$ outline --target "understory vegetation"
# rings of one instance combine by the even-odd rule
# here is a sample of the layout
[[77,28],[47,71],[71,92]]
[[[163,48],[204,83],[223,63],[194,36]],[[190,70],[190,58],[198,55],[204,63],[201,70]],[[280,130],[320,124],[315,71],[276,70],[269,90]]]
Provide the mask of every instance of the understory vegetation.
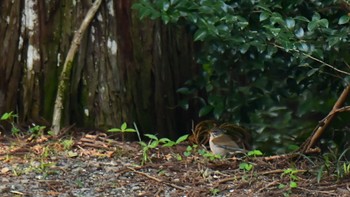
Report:
[[[148,18],[162,21],[164,25],[169,25],[175,27],[185,27],[193,36],[196,52],[196,62],[202,66],[201,72],[177,91],[186,98],[178,105],[186,109],[195,102],[202,106],[198,116],[205,118],[213,118],[220,121],[237,123],[247,127],[253,131],[255,147],[270,153],[282,153],[292,150],[309,136],[316,125],[329,112],[344,88],[348,86],[350,77],[349,56],[349,23],[350,3],[344,0],[310,1],[274,1],[270,0],[256,1],[252,0],[224,1],[198,0],[194,1],[164,0],[157,1],[141,0],[132,7],[137,10],[141,19]],[[323,147],[344,150],[349,139],[349,113],[341,113],[336,119],[320,141]]]

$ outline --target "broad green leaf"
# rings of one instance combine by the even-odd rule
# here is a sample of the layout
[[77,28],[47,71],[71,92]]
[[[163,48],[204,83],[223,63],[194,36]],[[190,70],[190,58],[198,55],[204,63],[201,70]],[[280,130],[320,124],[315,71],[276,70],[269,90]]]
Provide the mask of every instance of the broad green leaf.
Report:
[[325,28],[328,28],[329,27],[329,23],[327,19],[322,19],[318,21],[319,25]]
[[176,140],[176,144],[178,144],[186,140],[187,140],[187,139],[189,135],[187,134],[188,135],[184,135],[180,137]]
[[113,129],[109,129],[108,132],[121,132],[121,129],[117,128],[111,128]]
[[260,156],[264,154],[259,150],[253,150],[248,152],[248,156]]
[[291,181],[290,184],[290,188],[297,188],[298,186],[296,182],[295,181]]
[[13,112],[8,112],[10,113],[4,113],[1,118],[1,120],[8,120],[11,116]]
[[147,145],[145,142],[141,141],[139,143],[142,147],[146,147]]
[[170,17],[167,15],[163,13],[161,16],[161,18],[165,24],[168,24],[170,20]]
[[195,32],[194,37],[194,41],[203,41],[207,35],[207,31],[206,31],[202,29],[199,29]]
[[270,27],[269,29],[274,36],[278,36],[281,30],[281,28],[276,28]]
[[309,51],[309,47],[306,43],[302,43],[298,45],[298,48],[300,51],[307,52]]
[[304,30],[301,26],[295,33],[296,37],[298,38],[302,38],[304,35]]
[[150,145],[148,146],[151,148],[156,148],[158,146],[159,142],[160,141],[152,141]]
[[250,47],[250,45],[248,44],[243,44],[239,49],[242,54],[245,54],[248,50]]
[[168,138],[163,138],[159,139],[159,142],[164,143],[168,143],[166,142],[172,141]]
[[125,121],[121,126],[121,130],[125,131],[124,130],[127,128],[127,123]]
[[177,93],[186,94],[191,94],[191,91],[188,89],[190,88],[184,87],[177,89],[176,93],[177,91]]
[[205,105],[207,106],[202,107],[199,112],[199,117],[202,117],[210,113],[213,109],[214,108],[210,105]]
[[266,20],[270,15],[270,13],[266,12],[262,12],[259,17],[259,20],[260,22]]
[[340,25],[341,25],[345,24],[349,22],[350,18],[348,15],[343,15],[345,16],[340,17],[338,23]]
[[131,128],[128,128],[123,131],[125,132],[136,132],[136,130]]
[[158,137],[152,134],[145,134],[143,135],[151,139],[158,141]]
[[188,110],[189,108],[189,101],[186,99],[182,99],[184,100],[180,100],[178,104],[178,106],[179,106],[185,110]]
[[294,18],[294,19],[306,22],[310,22],[310,20],[303,16],[297,16],[295,17]]
[[286,22],[286,24],[287,28],[292,29],[295,27],[295,20],[292,18],[287,18],[285,22]]
[[162,145],[165,147],[171,147],[175,145],[176,143],[174,141],[170,141]]
[[313,31],[316,27],[317,29],[318,23],[318,21],[312,21],[310,22],[309,22],[307,27],[309,31]]

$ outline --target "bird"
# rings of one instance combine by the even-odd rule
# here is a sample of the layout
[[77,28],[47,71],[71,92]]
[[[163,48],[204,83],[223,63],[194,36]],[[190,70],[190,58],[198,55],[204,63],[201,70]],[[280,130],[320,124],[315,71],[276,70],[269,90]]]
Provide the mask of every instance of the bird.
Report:
[[209,132],[210,134],[209,145],[211,150],[213,154],[218,154],[222,156],[226,156],[231,153],[245,153],[248,151],[244,149],[239,147],[237,143],[230,135],[226,134],[224,130],[218,128],[214,128]]

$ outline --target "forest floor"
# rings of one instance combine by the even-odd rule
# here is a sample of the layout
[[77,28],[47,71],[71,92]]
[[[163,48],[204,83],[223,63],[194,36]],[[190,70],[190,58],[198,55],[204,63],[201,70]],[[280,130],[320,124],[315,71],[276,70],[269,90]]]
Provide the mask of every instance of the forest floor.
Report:
[[238,157],[219,159],[210,154],[200,154],[206,152],[204,147],[194,147],[185,142],[169,147],[158,146],[147,149],[141,146],[137,142],[125,143],[114,140],[102,133],[92,133],[76,135],[65,135],[58,138],[42,135],[34,137],[12,138],[0,135],[0,196],[122,196],[254,196],[350,196],[350,176],[344,176],[340,178],[336,171],[322,167],[324,163],[316,156],[301,157],[297,160],[281,155],[266,157]]

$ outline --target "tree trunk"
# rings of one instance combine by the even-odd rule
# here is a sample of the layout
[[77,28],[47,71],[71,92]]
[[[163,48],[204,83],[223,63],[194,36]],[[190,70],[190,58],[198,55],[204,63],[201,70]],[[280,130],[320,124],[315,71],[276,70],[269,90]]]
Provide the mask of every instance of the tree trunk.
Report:
[[[182,86],[184,82],[192,78],[197,70],[192,58],[192,37],[182,28],[164,26],[158,21],[140,21],[136,11],[131,9],[132,1],[128,0],[110,1],[104,1],[87,31],[84,35],[72,67],[71,80],[65,96],[63,112],[62,127],[75,123],[81,127],[108,129],[112,127],[119,127],[122,122],[128,122],[130,127],[134,121],[142,132],[149,133],[159,132],[164,136],[174,137],[179,135],[178,131],[189,130],[192,118],[190,112],[186,112],[176,106],[180,98],[176,93],[176,89]],[[0,34],[4,47],[0,48],[0,71],[5,77],[0,78],[0,114],[14,110],[20,118],[20,122],[35,122],[43,125],[46,119],[51,121],[60,72],[75,32],[79,27],[87,11],[93,3],[87,0],[76,1],[60,0],[39,1],[29,0],[27,1],[5,1],[0,3],[1,8],[0,17]]]

